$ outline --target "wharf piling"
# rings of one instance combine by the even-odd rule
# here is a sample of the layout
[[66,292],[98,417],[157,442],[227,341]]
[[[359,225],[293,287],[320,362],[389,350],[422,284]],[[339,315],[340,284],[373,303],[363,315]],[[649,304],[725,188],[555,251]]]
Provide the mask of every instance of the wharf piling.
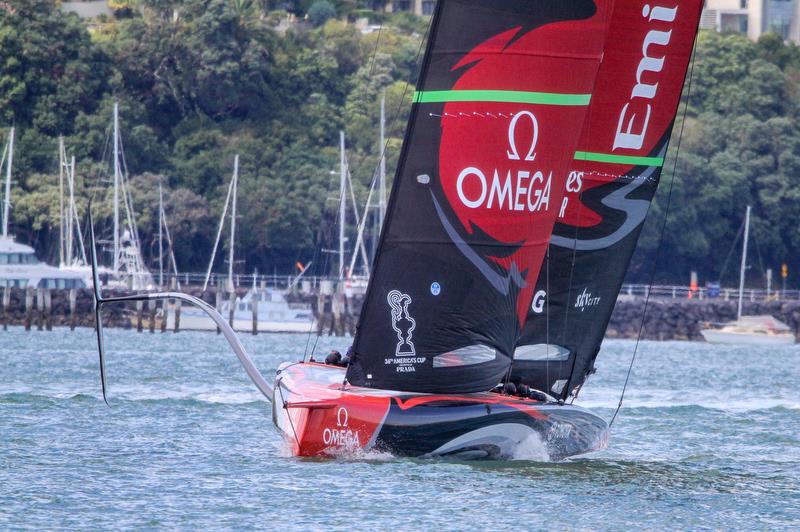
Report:
[[[167,328],[167,319],[168,303],[166,300],[162,300],[161,305],[161,316],[162,318],[160,322],[160,331],[163,335]],[[179,301],[176,301],[176,306],[179,306]],[[177,322],[177,317],[176,320]]]
[[74,330],[76,326],[77,322],[77,315],[76,311],[77,303],[77,289],[70,289],[68,294],[69,302],[70,326],[70,330]]
[[156,300],[147,300],[148,318],[148,328],[150,333],[152,334],[155,332],[156,316]]
[[[176,300],[174,308],[174,325],[173,332],[177,334],[180,330],[181,310],[181,300]],[[164,323],[166,323],[166,319],[164,319]]]
[[234,323],[236,303],[236,295],[235,291],[231,291],[229,295],[229,313],[228,322],[232,329],[234,327]]
[[253,298],[251,303],[252,307],[252,333],[254,336],[258,334],[258,298]]
[[33,317],[34,290],[31,286],[30,287],[25,290],[25,317],[24,326],[26,331],[30,331],[31,329]]
[[136,328],[137,332],[143,332],[143,312],[144,302],[140,300],[135,302],[136,312]]
[[[220,313],[222,312],[223,300],[223,295],[222,290],[219,289],[215,291],[215,299],[216,297],[215,305],[215,309]],[[217,334],[218,334],[222,333],[219,327],[217,327]]]
[[7,330],[8,326],[9,318],[8,311],[10,304],[11,287],[3,287],[2,304],[2,314],[3,330]]

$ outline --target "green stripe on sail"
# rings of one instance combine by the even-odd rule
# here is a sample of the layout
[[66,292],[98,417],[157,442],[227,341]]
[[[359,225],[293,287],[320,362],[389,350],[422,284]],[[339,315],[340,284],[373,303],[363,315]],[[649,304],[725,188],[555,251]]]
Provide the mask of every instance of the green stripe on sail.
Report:
[[592,94],[572,94],[537,92],[498,90],[442,90],[440,91],[416,91],[412,102],[418,103],[467,102],[492,102],[538,104],[568,106],[588,106]]
[[576,151],[574,157],[575,160],[589,161],[616,164],[628,164],[638,166],[663,166],[664,158],[660,157],[632,156],[618,155],[603,153],[586,152],[582,151]]

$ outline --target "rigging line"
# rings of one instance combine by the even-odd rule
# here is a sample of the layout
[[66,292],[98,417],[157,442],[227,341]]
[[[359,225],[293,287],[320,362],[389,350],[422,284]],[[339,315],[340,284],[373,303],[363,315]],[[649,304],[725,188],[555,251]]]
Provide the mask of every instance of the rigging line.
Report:
[[[312,258],[312,262],[319,262],[320,255],[322,255],[322,267],[320,271],[324,274],[327,272],[330,262],[330,254],[322,253],[323,244],[322,241],[324,236],[320,232],[318,227],[317,237],[317,241]],[[303,363],[309,355],[309,346],[311,338],[314,333],[314,324],[313,320],[309,327],[306,344],[304,350]],[[309,356],[313,357],[321,332],[318,325],[322,322],[322,313],[318,312],[317,319],[317,335]],[[328,197],[333,189],[334,179],[333,174],[329,174],[328,180],[325,191],[324,197]],[[324,223],[325,211],[324,204],[321,213],[321,218]],[[317,299],[317,309],[319,312],[319,299]]]
[[550,266],[551,262],[550,247],[549,244],[546,250],[546,290],[545,303],[546,307],[545,312],[546,342],[546,348],[545,373],[546,373],[545,386],[549,389],[544,392],[551,391],[551,387],[549,377],[550,351],[550,306],[549,302],[550,288]]
[[290,414],[288,411],[288,404],[285,399],[283,395],[280,383],[278,383],[276,390],[280,393],[282,406],[286,411],[287,409],[286,415],[298,446],[299,451],[301,446]]
[[[406,80],[401,98],[399,100],[394,113],[387,130],[393,129],[399,117],[405,101],[414,73],[412,72],[410,78]],[[417,52],[415,56],[415,64],[419,64],[419,59],[426,42],[429,37],[433,18],[431,20],[427,26],[426,30],[420,41]],[[373,172],[373,179],[371,185],[378,179],[378,169],[380,165],[380,161],[384,159],[389,142],[389,136],[387,135],[377,163]],[[318,334],[311,351],[311,356],[314,355],[320,334]],[[325,263],[325,267],[330,260],[330,256],[326,254]],[[386,226],[384,223],[384,230]]]
[[[583,220],[584,209],[579,209],[577,222],[574,227],[573,247],[570,268],[569,280],[567,286],[567,296],[564,311],[564,320],[561,332],[561,338],[566,338],[570,315],[570,302],[572,298],[574,277],[578,247],[578,238],[580,231],[580,225]],[[574,353],[570,350],[573,360],[567,381],[559,394],[561,400],[565,400],[569,397],[578,357],[577,348]],[[614,6],[613,2],[607,6],[605,17],[605,23],[604,46],[610,32],[610,20],[613,15]],[[595,111],[594,106],[590,105],[588,109],[584,120],[587,125],[587,137],[591,137],[592,118]],[[596,91],[600,69],[603,63],[602,57],[592,85],[592,94]],[[580,205],[583,198],[584,189],[582,188],[575,199]],[[583,127],[577,143],[583,143]],[[572,402],[577,398],[577,393],[572,396]],[[548,290],[547,297],[549,301],[550,295]]]
[[696,36],[690,65],[685,104],[678,137],[670,184],[666,201],[664,216],[661,228],[650,278],[649,287],[646,295],[639,329],[634,349],[620,396],[619,402],[609,423],[609,431],[612,426],[621,408],[636,358],[645,322],[649,302],[654,282],[666,227],[676,178],[677,166],[691,93],[696,55],[697,36]]
[[719,278],[720,282],[721,282],[725,272],[730,259],[744,230],[745,220],[742,220],[740,225],[736,236],[729,250],[719,274]]
[[[386,129],[387,134],[376,165],[373,172],[373,176],[371,184],[377,181],[379,174],[379,169],[381,161],[385,159],[388,146],[390,139],[388,132],[393,129],[399,117],[408,93],[408,90],[411,84],[411,80],[414,76],[414,72],[412,72],[409,79],[406,80],[402,94]],[[421,39],[415,58],[414,63],[419,65],[419,59],[429,35],[433,19],[432,17]]]
[[372,55],[370,69],[368,75],[368,79],[372,78],[373,71],[375,63],[377,53],[379,46],[382,33],[383,23],[383,19],[379,26],[377,34],[376,43]]
[[754,242],[758,258],[762,276],[766,279],[767,275],[766,274],[766,270],[764,266],[763,258],[761,253],[759,244],[755,234],[756,232],[754,227],[750,232],[750,236]]
[[226,198],[216,236],[205,278],[203,286],[203,292],[205,292],[207,288],[211,275],[217,251],[221,240],[222,232],[224,228],[226,217],[232,194],[234,180],[232,175],[229,185]]

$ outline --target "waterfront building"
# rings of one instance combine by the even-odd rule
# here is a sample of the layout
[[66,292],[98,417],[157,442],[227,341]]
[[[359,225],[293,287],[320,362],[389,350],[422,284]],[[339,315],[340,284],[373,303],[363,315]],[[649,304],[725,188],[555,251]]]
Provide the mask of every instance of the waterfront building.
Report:
[[770,32],[779,35],[786,41],[800,43],[800,0],[706,0],[700,24],[700,28],[725,32],[738,32],[746,35],[752,40],[757,40],[762,34]]

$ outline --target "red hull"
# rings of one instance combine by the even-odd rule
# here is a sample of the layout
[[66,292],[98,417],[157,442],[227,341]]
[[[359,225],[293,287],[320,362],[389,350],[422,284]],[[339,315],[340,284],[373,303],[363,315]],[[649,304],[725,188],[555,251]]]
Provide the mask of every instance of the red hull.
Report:
[[451,395],[419,394],[362,388],[343,385],[345,372],[343,368],[315,363],[283,364],[276,377],[273,407],[273,420],[296,456],[327,456],[372,451],[387,452],[400,456],[452,456],[460,458],[481,458],[500,459],[517,457],[520,446],[537,445],[552,459],[559,459],[605,448],[608,437],[608,427],[603,419],[580,407],[547,403],[489,392]]

